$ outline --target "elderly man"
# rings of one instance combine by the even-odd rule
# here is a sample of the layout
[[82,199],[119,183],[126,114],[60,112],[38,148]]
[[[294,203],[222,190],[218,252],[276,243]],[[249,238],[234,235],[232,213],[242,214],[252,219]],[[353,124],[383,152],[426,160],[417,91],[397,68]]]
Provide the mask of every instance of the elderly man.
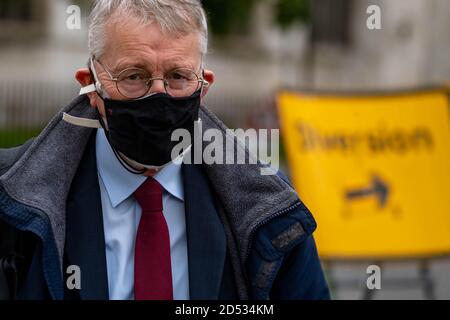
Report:
[[207,49],[207,25],[204,11],[199,0],[96,0],[92,11],[89,38],[90,58],[88,68],[79,70],[75,75],[82,87],[80,96],[63,109],[37,138],[20,147],[0,152],[0,297],[4,299],[64,299],[161,300],[212,299],[328,299],[329,295],[312,235],[316,227],[314,219],[285,178],[280,175],[261,175],[261,164],[251,165],[190,164],[179,160],[192,155],[190,146],[177,157],[171,157],[173,132],[181,128],[192,135],[199,120],[205,129],[217,129],[229,139],[234,139],[223,124],[200,103],[214,82],[214,74],[202,65]]

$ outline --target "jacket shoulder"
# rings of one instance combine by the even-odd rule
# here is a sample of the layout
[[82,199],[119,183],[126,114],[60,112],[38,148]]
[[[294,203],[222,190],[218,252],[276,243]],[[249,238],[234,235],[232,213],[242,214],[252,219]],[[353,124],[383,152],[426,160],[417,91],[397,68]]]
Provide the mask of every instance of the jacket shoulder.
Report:
[[1,149],[0,147],[0,175],[4,174],[8,169],[14,165],[28,149],[31,145],[34,140],[34,138],[29,140],[22,145],[16,147],[5,149]]

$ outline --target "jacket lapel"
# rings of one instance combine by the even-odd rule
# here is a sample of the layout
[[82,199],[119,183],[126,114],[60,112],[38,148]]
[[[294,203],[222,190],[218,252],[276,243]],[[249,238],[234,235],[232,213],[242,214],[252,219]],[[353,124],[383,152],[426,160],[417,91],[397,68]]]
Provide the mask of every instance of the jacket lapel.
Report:
[[186,223],[187,232],[190,297],[193,300],[214,300],[219,298],[227,248],[225,232],[217,211],[214,205],[214,200],[205,175],[199,165],[190,165],[184,164],[182,169],[185,199]]
[[[95,131],[91,137],[86,148],[84,155],[72,184],[67,203],[67,224],[65,254],[65,268],[70,265],[76,265],[80,267],[81,273],[81,289],[79,292],[79,297],[84,300],[109,300],[103,221],[95,152]],[[65,286],[66,296],[72,297],[74,292],[70,292]]]

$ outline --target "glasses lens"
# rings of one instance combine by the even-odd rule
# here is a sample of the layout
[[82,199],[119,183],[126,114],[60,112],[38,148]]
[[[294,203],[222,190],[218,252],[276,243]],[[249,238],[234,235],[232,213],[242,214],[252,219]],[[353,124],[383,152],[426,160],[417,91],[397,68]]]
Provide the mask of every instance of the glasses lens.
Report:
[[166,90],[168,94],[174,97],[187,97],[192,95],[198,90],[200,86],[199,79],[195,72],[188,69],[176,69],[166,75]]
[[149,82],[150,76],[145,70],[137,69],[126,69],[119,75],[117,84],[119,92],[126,97],[131,98],[139,98],[143,96],[148,92],[149,88]]

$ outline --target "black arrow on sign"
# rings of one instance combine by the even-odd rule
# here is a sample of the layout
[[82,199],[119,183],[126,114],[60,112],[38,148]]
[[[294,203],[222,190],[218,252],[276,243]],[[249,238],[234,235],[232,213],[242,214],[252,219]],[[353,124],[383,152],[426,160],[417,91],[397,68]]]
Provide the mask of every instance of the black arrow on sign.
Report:
[[351,201],[363,198],[372,197],[372,196],[377,197],[380,208],[384,208],[386,206],[389,195],[389,187],[387,183],[386,183],[380,178],[376,176],[373,176],[372,181],[370,186],[366,188],[351,190],[346,193],[346,200]]

